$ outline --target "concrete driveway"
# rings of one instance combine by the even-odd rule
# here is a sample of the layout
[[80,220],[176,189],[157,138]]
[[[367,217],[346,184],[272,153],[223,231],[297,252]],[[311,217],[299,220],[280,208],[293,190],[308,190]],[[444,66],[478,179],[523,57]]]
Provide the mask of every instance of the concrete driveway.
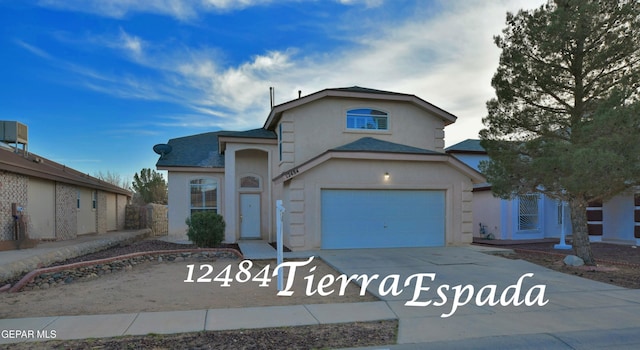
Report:
[[[586,331],[600,332],[640,327],[640,290],[631,290],[552,271],[524,261],[508,259],[483,253],[483,247],[464,247],[339,250],[325,250],[317,252],[321,258],[342,273],[372,276],[376,274],[380,277],[370,283],[367,290],[380,297],[397,316],[399,320],[398,344],[451,341],[497,336],[536,335]],[[522,279],[519,300],[525,299],[526,293],[531,289],[531,299],[543,292],[544,306],[515,305],[511,302],[504,306],[499,303],[502,292],[508,289],[503,301],[513,301],[514,290],[519,279]],[[417,277],[413,277],[405,286],[406,279],[412,274],[435,274],[422,279],[422,287],[431,289],[421,289],[417,302],[432,302],[426,306],[406,306],[407,301],[414,299]],[[491,297],[492,287],[487,287],[478,295],[482,287],[494,285],[495,297]],[[391,293],[396,278],[398,296]],[[438,287],[447,299],[445,302],[438,294]],[[489,305],[490,300],[498,300],[498,305]],[[453,309],[455,305],[469,300],[466,304]],[[381,289],[380,281],[388,277]],[[533,273],[532,277],[522,277],[528,273]]]

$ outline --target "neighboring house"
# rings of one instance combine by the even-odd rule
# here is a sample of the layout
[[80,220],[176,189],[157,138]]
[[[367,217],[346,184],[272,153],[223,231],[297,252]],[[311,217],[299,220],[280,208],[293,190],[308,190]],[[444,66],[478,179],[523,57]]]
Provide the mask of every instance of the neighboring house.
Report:
[[[560,237],[563,223],[567,235],[572,234],[569,209],[565,202],[564,218],[562,214],[562,203],[541,194],[532,194],[518,197],[513,200],[502,200],[492,195],[490,184],[475,184],[473,192],[474,200],[474,237],[481,237],[480,227],[484,227],[484,234],[492,234],[495,239],[514,240],[552,238]],[[617,241],[640,244],[640,193],[629,192],[621,194],[604,203],[592,203],[587,210],[590,237],[590,241]],[[446,148],[446,152],[477,170],[480,162],[489,158],[486,152],[480,145],[480,140],[469,139]]]
[[456,121],[455,116],[413,95],[354,87],[323,90],[273,107],[262,128],[239,132],[219,131],[172,139],[165,145],[153,148],[161,154],[156,169],[168,171],[169,230],[171,234],[185,235],[186,230],[185,219],[195,211],[212,210],[222,214],[226,223],[225,242],[234,242],[244,239],[275,241],[275,200],[282,200],[286,211],[284,217],[284,242],[291,250],[380,247],[439,246],[468,243],[472,241],[472,184],[486,181],[479,173],[456,159],[444,153],[444,127]]
[[[128,191],[27,151],[25,146],[19,150],[18,144],[26,145],[26,126],[16,122],[0,122],[0,241],[9,241],[14,239],[12,208],[13,203],[20,208],[27,221],[27,232],[30,238],[42,240],[62,240],[75,238],[79,235],[124,229],[125,206],[129,201],[132,194]],[[6,133],[7,129],[20,127],[22,135],[19,140]],[[7,143],[17,143],[14,148]]]

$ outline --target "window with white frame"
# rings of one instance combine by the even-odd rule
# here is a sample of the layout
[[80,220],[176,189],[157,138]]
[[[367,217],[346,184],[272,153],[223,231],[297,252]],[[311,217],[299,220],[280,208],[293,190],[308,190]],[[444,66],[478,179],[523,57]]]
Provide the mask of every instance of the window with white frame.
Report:
[[93,190],[95,191],[92,191],[92,208],[94,211],[97,207],[97,191]]
[[211,178],[202,178],[198,179],[190,180],[190,213],[202,211],[213,211],[217,213],[218,206],[217,205],[217,190],[218,184],[216,180]]
[[539,226],[539,198],[538,194],[528,194],[524,195],[520,195],[518,198],[518,230],[522,231],[533,230],[537,230]]
[[81,191],[79,190],[77,190],[77,208],[80,209],[81,201],[80,202],[81,198]]
[[352,109],[347,111],[346,116],[346,121],[347,129],[368,130],[388,130],[388,113],[379,110],[368,108],[360,108],[358,109]]

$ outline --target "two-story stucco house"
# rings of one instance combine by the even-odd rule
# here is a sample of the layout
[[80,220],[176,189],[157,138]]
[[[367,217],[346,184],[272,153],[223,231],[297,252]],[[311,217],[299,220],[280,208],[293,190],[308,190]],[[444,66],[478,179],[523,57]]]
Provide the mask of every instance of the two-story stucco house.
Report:
[[169,206],[169,229],[172,234],[184,235],[186,231],[185,219],[195,211],[214,210],[223,215],[226,223],[225,242],[248,239],[275,241],[275,200],[282,200],[286,211],[284,217],[284,244],[293,250],[383,247],[440,246],[471,243],[473,230],[472,199],[473,184],[486,181],[477,171],[444,152],[444,128],[457,120],[455,116],[413,95],[354,87],[323,90],[273,107],[262,128],[239,132],[219,131],[171,139],[163,149],[156,169],[168,171]]

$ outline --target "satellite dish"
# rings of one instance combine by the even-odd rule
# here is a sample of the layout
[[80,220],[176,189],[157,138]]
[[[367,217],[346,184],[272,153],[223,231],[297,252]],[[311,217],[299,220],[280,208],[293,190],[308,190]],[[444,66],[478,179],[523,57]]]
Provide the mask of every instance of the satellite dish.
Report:
[[162,157],[165,155],[170,153],[173,147],[167,144],[157,144],[153,146],[153,151],[158,154]]

